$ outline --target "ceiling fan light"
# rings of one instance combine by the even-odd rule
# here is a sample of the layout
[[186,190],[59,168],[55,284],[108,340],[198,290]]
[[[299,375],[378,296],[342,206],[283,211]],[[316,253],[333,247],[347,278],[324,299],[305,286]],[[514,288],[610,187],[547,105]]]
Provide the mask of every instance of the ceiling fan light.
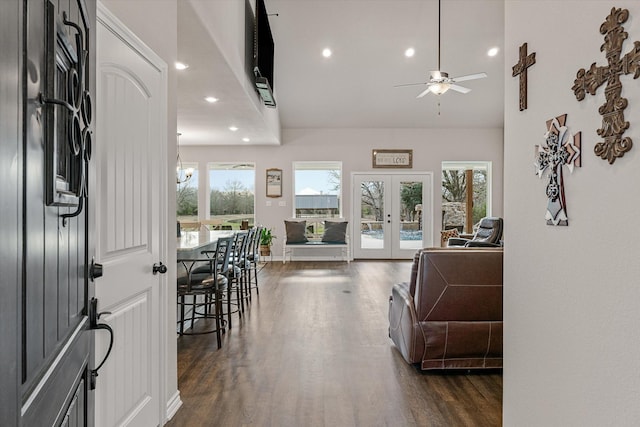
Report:
[[429,89],[433,94],[437,95],[441,95],[448,91],[450,87],[450,83],[435,83],[429,87]]

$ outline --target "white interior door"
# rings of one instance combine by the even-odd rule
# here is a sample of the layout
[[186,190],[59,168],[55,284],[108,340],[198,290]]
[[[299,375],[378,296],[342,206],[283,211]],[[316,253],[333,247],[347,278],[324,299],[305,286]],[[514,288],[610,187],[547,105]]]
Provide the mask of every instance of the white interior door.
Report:
[[[152,266],[165,258],[166,202],[166,138],[166,65],[104,8],[99,8],[97,31],[97,113],[95,147],[96,169],[94,194],[96,226],[96,262],[103,264],[103,277],[96,280],[96,295],[99,312],[110,312],[99,319],[114,330],[114,345],[111,355],[100,371],[96,391],[96,426],[130,425],[141,426],[159,426],[163,406],[160,391],[163,365],[161,348],[163,291],[166,286],[164,275],[152,273]],[[107,334],[96,334],[96,363],[100,362],[108,347]]]
[[411,259],[418,249],[432,245],[433,216],[432,211],[432,173],[411,174],[385,173],[378,174],[364,173],[354,173],[352,181],[353,199],[353,251],[355,259]]

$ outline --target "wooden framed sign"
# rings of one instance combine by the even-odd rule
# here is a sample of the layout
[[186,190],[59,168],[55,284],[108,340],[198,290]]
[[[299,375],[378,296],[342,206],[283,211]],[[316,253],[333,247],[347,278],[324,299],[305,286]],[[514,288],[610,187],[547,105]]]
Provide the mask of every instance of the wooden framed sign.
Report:
[[412,168],[412,164],[413,150],[409,149],[401,150],[379,149],[374,149],[372,152],[372,168]]
[[271,168],[266,170],[266,197],[272,197],[276,198],[282,196],[282,169]]

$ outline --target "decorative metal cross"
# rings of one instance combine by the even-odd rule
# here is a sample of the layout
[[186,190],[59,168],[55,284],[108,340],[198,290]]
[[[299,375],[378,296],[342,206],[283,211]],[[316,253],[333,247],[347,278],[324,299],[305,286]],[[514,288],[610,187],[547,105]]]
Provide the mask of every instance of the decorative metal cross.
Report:
[[512,67],[512,76],[515,77],[519,75],[519,110],[522,111],[527,109],[527,69],[535,63],[535,52],[527,56],[527,43],[525,42],[519,49],[519,62]]
[[572,136],[565,125],[567,114],[546,121],[547,129],[545,136],[545,145],[536,145],[536,174],[541,178],[547,170],[549,179],[546,189],[548,200],[547,211],[545,217],[548,225],[567,226],[568,220],[564,190],[563,175],[563,165],[567,165],[572,173],[574,166],[581,167],[581,131]]
[[627,105],[627,99],[621,97],[622,85],[620,81],[620,75],[634,73],[634,80],[640,76],[640,42],[636,41],[632,50],[621,58],[622,45],[628,34],[621,25],[626,22],[629,16],[628,10],[613,7],[600,28],[600,33],[604,35],[604,42],[599,50],[606,52],[607,66],[597,66],[594,62],[588,71],[583,68],[578,71],[572,89],[579,102],[585,98],[586,92],[594,96],[598,87],[607,82],[605,90],[606,102],[599,108],[599,112],[602,116],[602,128],[597,130],[597,134],[605,139],[598,143],[594,147],[595,154],[613,164],[617,158],[622,156],[631,149],[633,144],[631,138],[622,136],[629,127],[629,122],[625,121],[623,112]]

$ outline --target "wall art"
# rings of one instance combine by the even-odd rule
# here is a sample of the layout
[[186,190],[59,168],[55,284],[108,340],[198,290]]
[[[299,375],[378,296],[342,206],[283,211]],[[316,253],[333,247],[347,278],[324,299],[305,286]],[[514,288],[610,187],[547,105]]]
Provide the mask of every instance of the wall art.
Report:
[[282,197],[282,170],[275,168],[271,168],[266,170],[266,196],[275,198]]
[[412,168],[413,164],[413,150],[411,149],[394,150],[388,149],[374,149],[372,152],[372,168]]
[[522,111],[527,109],[527,78],[528,68],[536,63],[535,52],[527,55],[528,44],[524,43],[519,49],[519,62],[512,67],[512,76],[514,77],[519,76],[519,110]]
[[565,125],[567,114],[546,121],[547,131],[544,136],[545,140],[544,144],[535,146],[536,156],[535,165],[537,174],[541,179],[546,172],[548,179],[546,193],[548,200],[547,210],[545,217],[548,225],[567,226],[568,220],[563,179],[563,166],[567,165],[571,173],[575,167],[581,167],[581,131],[573,136]]
[[637,79],[640,75],[640,42],[636,41],[631,51],[621,57],[623,42],[629,36],[621,24],[627,21],[629,14],[628,10],[613,7],[600,28],[600,32],[604,37],[604,42],[599,49],[605,53],[608,64],[607,66],[596,66],[595,61],[587,71],[583,68],[578,71],[572,89],[578,101],[582,101],[588,93],[594,96],[597,89],[606,82],[605,94],[606,102],[599,108],[599,112],[602,117],[602,126],[596,133],[605,140],[597,143],[594,148],[595,154],[613,164],[617,158],[622,156],[632,148],[632,140],[628,137],[622,137],[624,133],[629,127],[629,122],[625,121],[624,110],[627,106],[627,99],[621,97],[622,86],[620,75],[633,74],[633,78]]

